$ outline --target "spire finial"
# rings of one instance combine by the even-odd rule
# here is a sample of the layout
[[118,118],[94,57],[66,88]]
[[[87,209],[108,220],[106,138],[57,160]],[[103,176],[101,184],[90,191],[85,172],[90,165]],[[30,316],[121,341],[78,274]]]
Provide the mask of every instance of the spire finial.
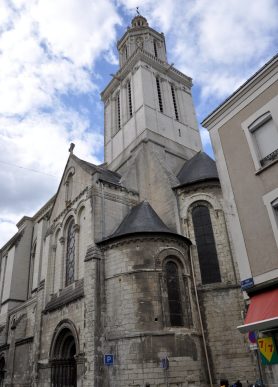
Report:
[[142,16],[141,15],[139,11],[139,6],[136,7],[136,12],[138,16]]

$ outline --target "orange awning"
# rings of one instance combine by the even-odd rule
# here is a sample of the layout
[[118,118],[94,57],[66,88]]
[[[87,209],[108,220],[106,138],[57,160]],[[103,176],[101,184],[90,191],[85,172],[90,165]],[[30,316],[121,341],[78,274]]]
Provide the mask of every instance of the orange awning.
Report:
[[237,327],[241,333],[257,330],[264,330],[271,329],[278,326],[278,289],[272,289],[253,296],[251,298],[250,303],[246,317],[243,325]]

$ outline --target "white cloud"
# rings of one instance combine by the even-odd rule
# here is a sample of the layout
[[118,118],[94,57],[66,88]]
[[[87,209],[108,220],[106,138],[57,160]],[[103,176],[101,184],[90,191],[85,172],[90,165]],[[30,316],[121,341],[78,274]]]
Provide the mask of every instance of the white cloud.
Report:
[[[141,13],[147,17],[150,26],[165,33],[169,59],[180,70],[193,77],[198,91],[197,110],[202,118],[216,104],[228,95],[256,70],[273,54],[276,43],[278,6],[276,0],[174,0],[116,0],[82,0],[82,7],[79,0],[0,0],[0,161],[6,162],[0,173],[2,189],[0,195],[1,210],[0,231],[3,238],[7,238],[13,228],[9,222],[15,222],[24,214],[32,215],[55,191],[68,155],[67,150],[70,142],[75,142],[77,155],[93,162],[99,162],[102,139],[98,122],[101,111],[98,92],[102,77],[95,72],[95,62],[101,58],[111,64],[117,64],[114,48],[116,41],[116,27],[122,23],[118,10],[123,10],[130,15],[129,21],[135,14],[135,9],[139,4]],[[37,170],[60,177],[56,178],[6,165],[13,164]],[[204,145],[208,144],[207,132],[200,131]]]
[[[68,154],[69,142],[75,142],[77,155],[95,163],[101,162],[99,155],[102,151],[103,137],[97,124],[93,124],[96,120],[93,114],[99,114],[98,75],[94,73],[94,64],[102,52],[112,62],[117,61],[111,52],[116,36],[116,27],[121,21],[112,2],[108,0],[100,2],[88,0],[82,1],[82,7],[77,0],[58,0],[54,1],[42,0],[0,0],[0,155],[1,169],[0,218],[1,239],[6,240],[15,229],[11,224],[18,221],[24,214],[31,215],[56,191]],[[79,98],[84,101],[75,105]],[[42,173],[31,172],[36,170]],[[59,176],[54,178],[48,175]]]
[[277,22],[278,12],[278,3],[274,0],[233,0],[229,1],[217,0],[178,0],[174,2],[153,0],[144,1],[122,0],[122,5],[127,7],[130,13],[137,3],[140,7],[141,13],[147,16],[150,25],[154,27],[160,26],[167,33],[166,37],[168,52],[178,68],[194,78],[194,83],[203,89],[202,94],[204,106],[206,98],[222,99],[233,91],[237,86],[257,69],[262,60],[266,61],[275,51],[278,28]]

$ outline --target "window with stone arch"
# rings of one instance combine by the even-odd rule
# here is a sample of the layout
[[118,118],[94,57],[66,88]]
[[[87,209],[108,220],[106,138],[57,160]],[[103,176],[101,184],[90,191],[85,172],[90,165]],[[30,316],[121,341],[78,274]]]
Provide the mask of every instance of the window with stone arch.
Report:
[[65,285],[67,286],[74,282],[75,272],[75,223],[73,217],[69,222],[68,224],[66,236],[66,256]]
[[72,196],[73,180],[73,174],[71,171],[68,176],[66,182],[66,202],[70,202],[72,200]]
[[192,218],[194,230],[199,262],[202,284],[208,284],[221,282],[221,277],[215,241],[213,229],[211,221],[210,212],[208,206],[201,203],[194,206],[192,210]]
[[180,263],[178,259],[174,256],[167,256],[164,262],[163,267],[163,271],[164,285],[163,294],[166,295],[164,299],[164,305],[166,321],[166,325],[171,326],[183,326],[188,328],[192,325],[191,308],[191,304],[189,294],[188,278],[184,274]]

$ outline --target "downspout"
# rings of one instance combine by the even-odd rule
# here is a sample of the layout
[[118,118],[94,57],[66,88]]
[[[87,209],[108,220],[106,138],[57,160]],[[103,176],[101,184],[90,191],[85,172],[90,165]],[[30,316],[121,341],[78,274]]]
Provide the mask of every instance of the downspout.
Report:
[[206,360],[210,386],[213,387],[213,385],[211,371],[208,354],[207,347],[203,325],[200,307],[198,294],[195,276],[194,265],[191,252],[192,244],[189,248],[189,255],[192,273],[193,282],[196,300],[198,313],[202,336],[204,349]]
[[[205,337],[202,319],[200,308],[199,299],[197,289],[195,274],[194,265],[191,252],[192,247],[192,243],[189,247],[189,256],[192,274],[193,283],[196,300],[198,315],[200,323],[202,337],[204,349],[206,360],[207,368],[209,379],[210,387],[213,387],[212,377],[207,348],[207,345]],[[181,214],[181,210],[178,195],[178,193],[175,189],[174,193],[175,192],[177,203],[178,209],[178,213]],[[181,216],[179,216],[180,226],[180,230],[182,230]]]

